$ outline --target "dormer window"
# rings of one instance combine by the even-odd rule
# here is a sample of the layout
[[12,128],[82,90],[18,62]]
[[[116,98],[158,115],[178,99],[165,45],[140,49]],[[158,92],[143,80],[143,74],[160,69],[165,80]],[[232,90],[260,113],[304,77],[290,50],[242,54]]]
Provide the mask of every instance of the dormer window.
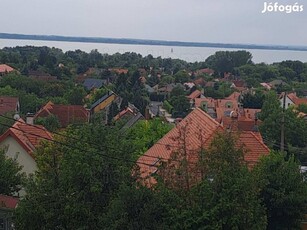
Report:
[[227,102],[225,105],[226,108],[232,108],[233,107],[232,102]]

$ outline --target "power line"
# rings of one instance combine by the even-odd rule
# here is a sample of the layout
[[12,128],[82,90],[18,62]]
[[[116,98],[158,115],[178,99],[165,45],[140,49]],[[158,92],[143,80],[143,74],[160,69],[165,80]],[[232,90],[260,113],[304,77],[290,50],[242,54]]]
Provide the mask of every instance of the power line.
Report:
[[[65,138],[72,139],[76,141],[85,143],[97,146],[99,148],[103,147],[106,148],[111,149],[117,151],[118,149],[111,147],[107,146],[97,145],[97,143],[91,142],[86,142],[82,139],[76,138],[72,136],[68,136],[61,133],[56,132],[52,132],[48,131],[49,132],[52,134],[55,134],[61,136]],[[22,124],[37,128],[38,129],[46,131],[46,129],[38,126],[26,123],[24,123],[18,120],[16,120],[12,118],[2,115],[0,115],[0,117],[7,118],[5,119],[13,120]],[[167,161],[170,160],[162,157],[157,157],[144,154],[142,156],[155,159],[155,160],[159,159]],[[181,146],[178,146],[170,145],[159,143],[157,144],[165,145],[166,148],[172,147],[176,147],[177,148]],[[178,162],[180,162],[181,161],[176,161]],[[173,160],[175,161],[177,160]]]
[[[44,137],[40,135],[38,135],[34,133],[27,132],[21,129],[11,126],[1,123],[0,124],[1,125],[14,129],[33,136],[38,137],[42,139],[56,143],[73,149],[77,149],[83,151],[89,152],[89,150],[80,148],[72,145],[55,140],[50,138]],[[146,163],[138,162],[126,159],[116,157],[107,155],[105,154],[99,154],[103,157],[108,158],[115,160],[121,160],[135,164],[141,164],[152,167],[152,165]],[[100,151],[104,151],[101,149],[93,148]],[[24,122],[23,124],[25,124]]]

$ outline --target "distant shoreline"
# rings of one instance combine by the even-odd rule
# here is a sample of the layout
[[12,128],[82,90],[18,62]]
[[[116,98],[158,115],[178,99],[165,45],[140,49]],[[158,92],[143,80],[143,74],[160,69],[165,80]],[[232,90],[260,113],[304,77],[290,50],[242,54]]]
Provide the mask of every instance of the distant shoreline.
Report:
[[134,39],[122,38],[109,38],[87,37],[76,37],[66,36],[44,35],[32,35],[18,34],[4,33],[0,33],[0,39],[6,39],[29,40],[52,41],[74,42],[93,43],[121,44],[135,45],[164,46],[170,46],[193,47],[221,48],[234,49],[247,49],[270,50],[277,50],[300,51],[307,51],[307,46],[296,46],[274,45],[267,45],[245,44],[239,44],[217,43],[195,42],[167,41],[159,40]]

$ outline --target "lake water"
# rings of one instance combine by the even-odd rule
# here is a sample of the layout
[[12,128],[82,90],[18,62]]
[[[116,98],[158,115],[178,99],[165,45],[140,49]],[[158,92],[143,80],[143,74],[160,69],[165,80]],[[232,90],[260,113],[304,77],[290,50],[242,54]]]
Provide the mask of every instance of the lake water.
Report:
[[[224,50],[233,51],[238,49],[217,48],[197,47],[180,47],[140,45],[111,44],[99,43],[64,42],[58,41],[48,41],[26,40],[0,39],[0,48],[31,45],[29,46],[44,46],[60,48],[64,51],[79,49],[86,52],[90,52],[91,50],[96,49],[101,53],[115,54],[114,53],[135,52],[147,57],[148,53],[156,57],[160,56],[163,58],[178,58],[189,62],[202,61],[217,51]],[[247,50],[252,53],[254,62],[257,63],[264,62],[269,64],[286,60],[298,60],[303,62],[307,62],[307,51],[296,51],[274,50]]]

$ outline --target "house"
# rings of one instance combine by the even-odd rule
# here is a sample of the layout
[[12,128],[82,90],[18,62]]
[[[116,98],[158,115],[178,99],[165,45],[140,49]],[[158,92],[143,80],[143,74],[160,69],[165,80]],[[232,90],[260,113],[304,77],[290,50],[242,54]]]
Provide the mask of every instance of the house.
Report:
[[104,81],[100,79],[88,78],[83,82],[83,86],[89,91],[89,90],[98,89],[102,87],[104,83]]
[[240,92],[245,91],[247,89],[245,81],[241,80],[233,80],[231,85],[230,87]]
[[0,64],[0,76],[2,76],[8,73],[15,71],[15,69],[8,65],[4,64]]
[[162,107],[163,107],[163,103],[161,102],[156,101],[152,101],[148,104],[150,105],[147,107],[150,118],[158,117],[162,117],[164,115],[161,111]]
[[207,75],[212,76],[214,74],[214,70],[213,70],[209,68],[204,68],[206,69],[201,69],[197,70],[195,74],[196,76]]
[[13,226],[12,220],[13,216],[13,212],[17,206],[19,199],[15,197],[4,195],[0,194],[0,229],[3,230],[11,230],[15,229],[11,226]]
[[287,86],[288,84],[282,80],[274,80],[268,83],[272,88],[277,88],[279,86]]
[[268,83],[262,82],[264,83],[261,83],[259,84],[267,90],[271,90],[272,88],[272,86]]
[[70,124],[83,123],[87,123],[89,120],[89,111],[82,106],[80,105],[57,105],[49,101],[46,105],[41,108],[34,116],[34,120],[38,118],[44,118],[49,116],[50,115],[55,115],[58,119],[60,123],[62,128],[66,127]]
[[90,110],[92,114],[95,113],[97,113],[105,109],[114,101],[118,100],[119,97],[112,91],[108,91],[108,93],[103,96],[99,99],[91,106]]
[[[198,180],[199,172],[192,166],[197,164],[199,150],[208,148],[213,139],[215,134],[219,132],[222,132],[226,129],[222,125],[201,109],[198,108],[193,111],[163,137],[137,160],[140,170],[140,174],[145,184],[149,186],[155,183],[155,180],[152,176],[153,173],[159,173],[158,167],[162,161],[168,161],[174,152],[180,151],[180,146],[185,146],[185,153],[190,164],[192,174],[195,173],[194,182],[195,184]],[[269,154],[269,148],[264,143],[261,137],[261,134],[257,132],[246,131],[240,132],[232,131],[235,136],[236,134],[238,138],[237,145],[239,146],[243,145],[246,150],[244,157],[245,161],[250,168],[256,164],[261,156]]]
[[155,93],[155,91],[150,85],[146,84],[144,84],[145,88],[146,91],[150,94]]
[[[262,123],[258,119],[258,114],[262,111],[259,109],[255,109],[243,108],[239,102],[241,94],[237,92],[235,92],[228,97],[224,99],[202,98],[195,98],[195,107],[200,108],[205,111],[213,118],[220,123],[225,127],[231,127],[241,131],[258,131],[258,126]],[[236,119],[231,118],[231,113],[236,113],[237,115]]]
[[111,68],[107,70],[109,70],[109,71],[119,75],[120,74],[127,74],[128,73],[128,69],[118,68]]
[[143,120],[145,119],[143,115],[139,112],[138,113],[132,116],[122,128],[121,131],[122,131],[126,130],[130,128],[138,122],[138,121]]
[[48,81],[46,82],[52,81],[56,81],[57,79],[57,77],[55,76],[53,76],[48,73],[46,73],[42,71],[34,70],[30,70],[28,73],[29,78],[42,81]]
[[205,98],[205,97],[201,91],[197,90],[193,91],[189,96],[186,97],[188,98],[192,108],[193,107],[194,107],[196,97],[197,98]]
[[13,126],[7,130],[4,134],[0,136],[0,147],[4,148],[6,152],[7,157],[14,159],[16,159],[19,165],[23,166],[22,171],[28,174],[34,173],[37,168],[35,160],[35,156],[34,152],[39,145],[42,140],[52,140],[52,136],[43,126],[39,125],[31,125],[27,123],[22,119],[17,120]]
[[291,106],[297,106],[301,104],[307,104],[307,98],[301,98],[297,97],[296,93],[294,92],[295,93],[291,93],[285,94],[287,93],[281,93],[280,97],[279,98],[282,108],[283,106],[284,100],[285,102],[285,109],[289,108]]
[[20,109],[19,99],[16,97],[14,97],[0,96],[0,115],[5,115],[7,113],[19,113]]

